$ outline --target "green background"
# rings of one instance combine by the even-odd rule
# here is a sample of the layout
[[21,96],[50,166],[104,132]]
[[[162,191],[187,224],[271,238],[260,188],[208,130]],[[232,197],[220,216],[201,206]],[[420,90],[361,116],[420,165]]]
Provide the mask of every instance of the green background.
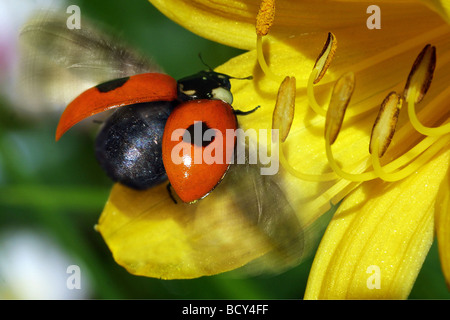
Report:
[[[95,127],[90,133],[73,131],[65,137],[64,142],[56,144],[53,139],[58,117],[35,121],[26,119],[15,113],[4,97],[0,98],[0,237],[4,231],[17,230],[24,227],[44,231],[76,259],[71,263],[85,266],[92,282],[89,298],[104,299],[140,298],[211,299],[298,299],[303,297],[311,260],[282,274],[237,279],[225,274],[192,280],[179,280],[166,281],[131,275],[115,263],[103,240],[92,228],[97,222],[112,184],[104,175],[95,160],[93,149]],[[145,0],[124,1],[120,0],[92,1],[70,1],[81,8],[82,18],[87,16],[108,26],[127,40],[129,44],[150,56],[175,78],[195,73],[204,67],[198,58],[200,52],[209,65],[215,67],[242,52],[200,38],[167,19]],[[434,244],[410,296],[413,299],[450,299],[440,267],[436,244]]]

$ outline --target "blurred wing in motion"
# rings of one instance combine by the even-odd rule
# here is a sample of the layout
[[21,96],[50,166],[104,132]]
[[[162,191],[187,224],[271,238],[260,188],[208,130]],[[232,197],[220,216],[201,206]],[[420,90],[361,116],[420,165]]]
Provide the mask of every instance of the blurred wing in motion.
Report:
[[86,89],[109,80],[147,72],[161,72],[160,68],[154,63],[137,53],[130,51],[120,40],[102,33],[94,27],[83,17],[81,29],[68,29],[66,23],[67,15],[60,15],[46,11],[35,16],[23,27],[20,36],[20,53],[19,76],[17,88],[20,105],[28,110],[51,111],[57,110],[62,111],[69,102]]
[[268,241],[270,249],[263,256],[246,266],[245,271],[253,274],[261,272],[280,272],[297,265],[304,259],[305,239],[305,228],[295,211],[285,196],[282,188],[278,183],[279,175],[261,175],[261,166],[249,164],[241,165],[237,164],[231,167],[227,177],[228,189],[241,212],[251,224],[257,227]]
[[115,185],[96,228],[100,232],[117,262],[133,274],[166,279],[184,279],[216,274],[240,268],[247,274],[282,272],[298,264],[304,260],[312,238],[308,234],[314,230],[301,221],[298,210],[293,208],[285,196],[280,182],[282,173],[264,176],[260,172],[260,164],[233,164],[221,183],[205,198],[194,204],[174,203],[169,196],[165,185],[160,185],[147,191],[134,191],[119,184]]

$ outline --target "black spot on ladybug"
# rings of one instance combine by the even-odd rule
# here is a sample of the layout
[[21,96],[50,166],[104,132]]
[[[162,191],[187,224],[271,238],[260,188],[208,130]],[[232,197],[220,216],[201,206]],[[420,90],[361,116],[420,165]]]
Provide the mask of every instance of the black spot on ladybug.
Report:
[[162,159],[162,138],[166,122],[173,108],[171,102],[153,102],[130,105],[119,109],[107,120],[96,138],[96,157],[102,168],[112,180],[136,189],[146,189],[154,186],[166,180],[167,178]]
[[[199,121],[189,126],[186,130],[183,136],[183,141],[200,147],[205,147],[207,146],[214,141],[215,137],[213,129],[209,128],[206,123]],[[210,129],[211,129],[209,133],[213,133],[210,140],[204,140],[205,132]],[[201,131],[201,137],[199,134]]]
[[96,87],[101,93],[105,93],[116,89],[122,86],[128,81],[130,77],[126,77],[122,78],[116,79],[109,81],[105,82],[98,85]]

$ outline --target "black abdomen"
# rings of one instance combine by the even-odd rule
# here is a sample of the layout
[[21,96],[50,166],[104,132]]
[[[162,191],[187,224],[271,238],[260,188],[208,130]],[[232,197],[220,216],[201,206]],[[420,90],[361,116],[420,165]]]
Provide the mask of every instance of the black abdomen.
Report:
[[146,189],[162,182],[167,179],[162,159],[162,140],[165,124],[173,107],[170,102],[154,102],[131,105],[120,108],[107,120],[96,138],[96,156],[101,166],[112,180],[136,189]]

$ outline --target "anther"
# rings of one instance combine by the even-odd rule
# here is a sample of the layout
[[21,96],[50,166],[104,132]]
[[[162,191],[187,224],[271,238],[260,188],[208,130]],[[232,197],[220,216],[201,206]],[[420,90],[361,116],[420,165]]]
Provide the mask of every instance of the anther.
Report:
[[302,180],[311,181],[329,181],[337,178],[336,174],[332,172],[321,174],[314,174],[304,173],[291,166],[284,154],[282,142],[284,142],[288,136],[294,117],[295,107],[296,85],[296,78],[287,76],[282,82],[278,92],[277,99],[272,117],[272,142],[279,150],[279,159],[282,166],[284,168],[292,175]]
[[[432,80],[435,68],[436,62],[436,47],[427,44],[420,53],[417,57],[413,65],[410,73],[407,80],[404,91],[404,97],[406,101],[410,101],[412,99],[413,102],[418,103],[421,101],[428,90]],[[415,96],[411,96],[413,92],[415,92]]]
[[418,118],[415,109],[415,105],[422,100],[428,89],[431,83],[436,63],[436,50],[434,46],[426,45],[416,59],[409,75],[405,86],[404,95],[407,102],[407,110],[410,121],[414,128],[421,134],[429,136],[438,136],[446,134],[450,132],[450,122],[437,127],[428,127],[422,124]]
[[314,91],[314,84],[316,84],[322,79],[326,72],[334,56],[336,50],[337,44],[336,38],[333,33],[329,32],[327,39],[323,48],[316,61],[308,80],[307,89],[307,94],[309,102],[310,107],[318,114],[322,116],[326,116],[326,110],[320,106],[317,102],[315,98]]
[[336,51],[337,46],[337,42],[336,38],[333,33],[329,32],[327,39],[324,46],[315,63],[313,70],[317,70],[317,72],[313,82],[315,84],[321,80],[325,74],[333,58]]
[[258,36],[263,36],[267,35],[273,23],[275,15],[275,1],[273,0],[263,0],[261,3],[256,19],[256,32]]
[[328,140],[329,144],[332,145],[336,139],[340,130],[344,117],[346,109],[351,98],[354,89],[355,81],[354,72],[348,72],[339,78],[334,86],[331,98],[326,116],[325,129],[325,139]]
[[278,92],[277,99],[273,114],[272,123],[272,129],[279,129],[279,139],[283,142],[285,141],[289,133],[291,125],[293,121],[295,108],[296,85],[296,81],[295,77],[291,77],[287,76],[281,84]]
[[263,37],[267,35],[270,29],[273,24],[275,15],[275,0],[262,0],[256,19],[256,29],[257,39],[256,43],[257,59],[260,66],[262,70],[266,76],[274,81],[278,82],[282,80],[283,78],[273,73],[270,69],[265,60],[263,52]]
[[[372,129],[371,137],[369,147],[369,151],[371,154],[375,151],[380,159],[385,153],[387,149],[390,144],[395,131],[398,119],[399,113],[402,103],[402,99],[396,92],[391,92],[384,100],[381,105],[379,112]],[[374,150],[374,145],[375,141],[378,141],[378,150]]]

